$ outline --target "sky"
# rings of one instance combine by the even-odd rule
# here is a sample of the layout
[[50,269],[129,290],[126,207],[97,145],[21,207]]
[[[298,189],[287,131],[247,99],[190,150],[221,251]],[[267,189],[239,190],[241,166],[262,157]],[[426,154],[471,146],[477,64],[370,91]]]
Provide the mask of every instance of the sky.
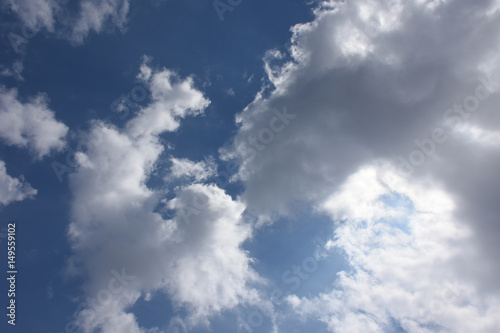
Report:
[[[280,333],[374,333],[494,333],[500,331],[500,241],[500,176],[500,0],[491,0],[81,0],[0,0],[0,332],[93,333]],[[15,261],[15,273],[9,273],[9,261]]]

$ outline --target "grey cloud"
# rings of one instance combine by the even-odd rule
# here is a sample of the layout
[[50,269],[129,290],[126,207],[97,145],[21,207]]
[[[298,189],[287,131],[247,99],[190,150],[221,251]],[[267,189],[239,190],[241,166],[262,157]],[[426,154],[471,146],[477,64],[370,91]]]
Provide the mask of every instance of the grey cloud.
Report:
[[[469,138],[456,134],[456,128],[444,120],[445,112],[475,93],[483,78],[498,74],[500,67],[499,46],[500,14],[497,1],[470,2],[457,0],[441,2],[403,1],[329,1],[328,9],[317,10],[315,22],[294,26],[290,61],[281,66],[270,79],[276,85],[269,97],[258,96],[237,118],[241,126],[230,147],[221,151],[225,158],[236,158],[241,162],[240,177],[247,187],[241,198],[255,214],[290,214],[296,201],[313,203],[323,200],[351,174],[363,166],[378,161],[389,161],[398,166],[400,155],[407,159],[412,151],[419,149],[415,142],[427,139],[435,128],[442,128],[448,138],[409,176],[416,181],[431,180],[436,186],[445,188],[457,201],[456,218],[474,229],[477,251],[466,262],[476,268],[475,278],[498,291],[499,285],[493,281],[500,271],[500,263],[495,255],[499,250],[497,239],[500,234],[499,211],[497,201],[500,185],[496,176],[500,154],[497,146],[486,146],[471,142]],[[258,154],[249,154],[247,146],[247,137],[256,135],[268,123],[273,111],[285,108],[298,118]],[[500,126],[497,106],[499,101],[498,86],[490,89],[491,95],[463,120],[466,125],[477,126],[482,130],[498,131]]]

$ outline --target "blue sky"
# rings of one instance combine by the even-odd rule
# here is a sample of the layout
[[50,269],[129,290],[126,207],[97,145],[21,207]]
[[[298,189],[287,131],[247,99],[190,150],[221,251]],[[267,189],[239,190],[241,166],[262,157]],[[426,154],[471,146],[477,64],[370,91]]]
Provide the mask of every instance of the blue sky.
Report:
[[[498,247],[500,128],[498,105],[500,98],[500,4],[498,0],[466,1],[379,0],[326,1],[74,0],[3,0],[0,4],[0,250],[1,332],[90,332],[161,333],[200,332],[499,332],[500,297]],[[7,323],[7,224],[16,222],[16,326]]]

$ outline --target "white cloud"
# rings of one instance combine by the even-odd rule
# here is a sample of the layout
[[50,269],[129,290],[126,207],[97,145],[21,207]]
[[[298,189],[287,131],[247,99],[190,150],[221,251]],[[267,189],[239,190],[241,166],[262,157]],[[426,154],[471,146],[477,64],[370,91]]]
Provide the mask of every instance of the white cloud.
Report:
[[[242,214],[246,207],[240,202],[234,201],[219,188],[214,185],[207,185],[195,184],[182,189],[178,196],[169,203],[169,207],[176,210],[178,214],[174,220],[179,228],[177,232],[182,243],[175,247],[180,255],[176,257],[179,267],[173,273],[170,289],[176,301],[189,304],[194,310],[195,315],[202,318],[225,309],[233,308],[241,303],[257,301],[258,297],[255,290],[249,289],[249,282],[258,282],[260,279],[250,267],[250,260],[245,251],[240,248],[241,244],[251,236],[251,227],[243,223]],[[192,209],[203,211],[198,213]]]
[[71,41],[78,43],[82,43],[88,34],[93,31],[99,33],[106,29],[107,25],[111,22],[113,26],[124,29],[127,21],[127,17],[130,5],[128,0],[85,0],[81,2],[78,17],[72,25],[72,32]]
[[497,332],[500,327],[500,321],[497,314],[500,310],[500,299],[494,295],[484,295],[476,286],[476,282],[463,275],[456,265],[464,257],[470,258],[471,245],[467,241],[471,234],[468,228],[455,219],[453,201],[446,192],[432,187],[412,184],[403,179],[387,166],[370,166],[362,169],[350,177],[342,188],[322,204],[320,210],[331,216],[335,221],[344,220],[338,224],[332,244],[345,252],[352,270],[340,272],[333,291],[310,298],[300,298],[294,295],[288,297],[288,302],[296,312],[303,316],[316,318],[326,323],[331,332],[388,332],[399,325],[407,332]]
[[[161,194],[147,187],[146,183],[164,147],[158,137],[162,132],[174,131],[178,128],[180,118],[200,114],[209,102],[193,87],[190,79],[181,80],[165,69],[156,71],[144,65],[142,70],[150,73],[145,77],[154,99],[121,129],[102,123],[93,124],[93,136],[102,138],[101,143],[77,154],[78,170],[70,177],[73,194],[72,216],[69,234],[75,254],[69,265],[69,272],[85,272],[89,278],[86,295],[94,295],[107,286],[110,270],[124,268],[127,274],[136,277],[122,293],[116,294],[96,312],[89,305],[77,316],[79,325],[87,332],[100,328],[104,332],[143,332],[133,315],[127,311],[141,296],[149,300],[157,291],[166,293],[176,306],[184,307],[188,312],[187,326],[208,322],[209,316],[234,307],[243,302],[256,302],[259,294],[249,285],[260,280],[250,266],[251,260],[240,245],[251,236],[251,228],[244,223],[241,216],[245,207],[241,202],[235,201],[221,189],[213,185],[192,184],[178,189],[174,198],[166,202],[165,208],[174,213],[173,218],[164,218],[156,209],[160,202]],[[187,162],[191,167],[198,165]]]
[[65,144],[65,139],[68,129],[63,123],[57,121],[54,116],[54,112],[48,109],[48,98],[43,94],[39,94],[32,98],[26,103],[19,101],[17,97],[17,89],[8,90],[4,87],[0,87],[0,137],[8,144],[20,147],[27,147],[35,154],[37,158],[41,158],[52,150],[58,151],[64,148]]
[[202,161],[198,162],[194,162],[187,159],[179,159],[172,157],[171,160],[172,164],[171,168],[171,172],[168,178],[184,178],[182,177],[193,178],[197,181],[202,181],[207,179],[215,175],[217,171],[217,166],[213,160]]
[[127,125],[127,130],[132,136],[137,138],[143,136],[153,136],[165,131],[174,131],[180,126],[179,119],[189,116],[199,115],[208,106],[210,102],[204,98],[202,93],[193,87],[194,83],[191,77],[180,80],[175,73],[167,69],[163,69],[152,75],[152,71],[147,65],[148,59],[146,56],[138,78],[148,85],[150,89],[153,102],[146,108],[140,111],[139,115],[130,121]]
[[486,130],[477,126],[469,125],[463,125],[461,126],[456,126],[455,129],[458,134],[464,136],[464,138],[469,140],[477,144],[484,145],[496,145],[496,146],[500,145],[500,132],[496,131]]
[[45,27],[48,31],[53,31],[55,22],[54,14],[59,6],[56,1],[52,0],[6,0],[5,3],[11,10],[17,14],[25,26],[35,32]]
[[128,0],[83,0],[79,2],[77,14],[74,14],[67,8],[69,0],[6,0],[5,5],[15,13],[20,19],[24,25],[23,34],[27,36],[31,36],[40,30],[45,29],[49,32],[54,33],[65,38],[76,44],[82,44],[87,36],[92,32],[99,33],[117,28],[123,31],[126,26],[130,4]]
[[12,202],[17,201],[21,201],[28,198],[33,198],[37,194],[37,190],[34,189],[27,183],[22,179],[15,178],[8,176],[6,169],[5,162],[0,160],[0,205],[7,205]]

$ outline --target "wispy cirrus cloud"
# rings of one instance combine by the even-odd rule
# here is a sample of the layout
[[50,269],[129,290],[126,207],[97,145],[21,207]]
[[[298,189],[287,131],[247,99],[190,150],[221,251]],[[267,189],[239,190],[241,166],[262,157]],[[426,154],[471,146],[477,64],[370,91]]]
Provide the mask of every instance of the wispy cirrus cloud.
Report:
[[[45,30],[58,36],[68,39],[73,43],[77,45],[82,44],[87,36],[91,33],[100,33],[104,31],[112,31],[115,27],[123,31],[126,27],[128,13],[130,8],[130,4],[128,0],[27,0],[13,1],[15,0],[5,0],[4,5],[18,16],[23,25],[24,29],[29,29],[29,38],[41,30]],[[68,9],[68,3],[74,6],[74,1],[78,1],[76,14]]]
[[127,21],[127,17],[130,6],[129,0],[85,0],[80,3],[80,10],[76,19],[72,24],[70,40],[78,44],[83,43],[85,38],[92,32],[99,33],[111,27],[115,27],[121,30],[125,29]]
[[40,0],[21,0],[17,1],[13,0],[4,0],[4,6],[6,6],[17,15],[24,25],[24,26],[33,31],[38,31],[41,29],[45,29],[53,33],[56,19],[55,16],[56,12],[60,7],[59,3],[64,3],[64,1]]

